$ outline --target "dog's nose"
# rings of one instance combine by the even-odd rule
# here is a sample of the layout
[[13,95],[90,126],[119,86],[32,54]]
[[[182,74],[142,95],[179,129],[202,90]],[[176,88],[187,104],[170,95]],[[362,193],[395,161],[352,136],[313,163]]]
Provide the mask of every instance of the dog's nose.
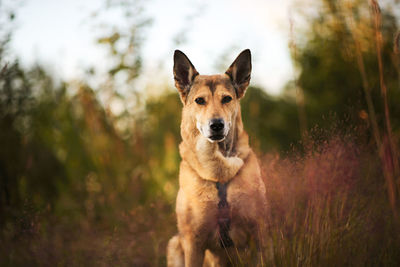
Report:
[[210,127],[212,131],[217,132],[221,131],[224,127],[224,123],[223,119],[217,118],[219,119],[212,119],[210,122]]

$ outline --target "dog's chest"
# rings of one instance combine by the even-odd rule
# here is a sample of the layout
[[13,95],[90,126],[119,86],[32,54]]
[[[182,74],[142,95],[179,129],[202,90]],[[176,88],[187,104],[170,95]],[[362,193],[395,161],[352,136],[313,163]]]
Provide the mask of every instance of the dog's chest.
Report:
[[193,192],[196,197],[202,204],[200,205],[209,212],[215,213],[216,212],[223,207],[229,206],[229,211],[235,211],[235,216],[241,216],[242,206],[246,206],[248,202],[251,202],[251,193],[245,191],[241,191],[236,184],[231,183],[225,184],[221,184],[213,182],[206,182],[209,184],[207,186],[197,187],[197,192]]
[[253,216],[257,214],[255,209],[257,206],[256,199],[257,199],[251,191],[244,190],[236,183],[220,184],[214,183],[212,189],[207,190],[207,203],[203,215],[207,214],[209,215],[204,217],[209,221],[205,224],[212,226],[208,228],[212,233],[208,236],[212,237],[211,244],[216,245],[216,248],[233,246],[240,247],[244,246],[247,242],[249,236],[254,229],[252,229],[252,221],[256,220]]

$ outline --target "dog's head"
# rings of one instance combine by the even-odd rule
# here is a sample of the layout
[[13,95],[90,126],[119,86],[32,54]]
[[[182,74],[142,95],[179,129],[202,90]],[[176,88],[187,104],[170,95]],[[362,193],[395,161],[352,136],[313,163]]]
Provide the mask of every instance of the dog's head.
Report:
[[174,54],[174,73],[175,85],[179,92],[181,100],[183,104],[183,120],[189,120],[185,123],[194,123],[199,132],[211,142],[219,142],[225,139],[236,119],[240,106],[239,100],[243,97],[250,80],[251,70],[251,54],[249,48],[240,53],[239,55],[224,74],[216,75],[200,75],[185,54],[177,49]]

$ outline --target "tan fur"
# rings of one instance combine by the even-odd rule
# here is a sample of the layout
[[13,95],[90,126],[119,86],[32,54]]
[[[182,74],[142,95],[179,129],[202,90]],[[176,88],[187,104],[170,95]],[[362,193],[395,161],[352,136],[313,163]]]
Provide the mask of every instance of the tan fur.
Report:
[[[204,266],[220,266],[224,266],[238,262],[239,255],[246,256],[246,247],[252,244],[258,249],[257,264],[262,265],[262,252],[264,248],[263,237],[265,230],[267,202],[265,196],[265,186],[261,178],[261,173],[257,158],[248,143],[248,136],[243,129],[239,99],[244,93],[245,87],[239,95],[236,91],[228,74],[210,76],[200,75],[194,77],[189,91],[180,90],[182,101],[184,105],[182,113],[181,134],[183,140],[179,147],[182,159],[179,176],[179,190],[176,202],[176,210],[179,233],[170,240],[167,250],[167,255],[168,266]],[[225,249],[219,245],[217,218],[219,197],[215,182],[227,183],[227,200],[230,206],[231,220],[229,235],[234,242],[236,247]],[[226,123],[230,125],[230,130],[224,141],[212,143],[203,136],[196,127],[196,123],[202,123],[214,117],[223,118]],[[203,97],[207,105],[198,105],[194,100],[199,97]],[[232,102],[224,104],[220,100],[225,96],[232,96]]]

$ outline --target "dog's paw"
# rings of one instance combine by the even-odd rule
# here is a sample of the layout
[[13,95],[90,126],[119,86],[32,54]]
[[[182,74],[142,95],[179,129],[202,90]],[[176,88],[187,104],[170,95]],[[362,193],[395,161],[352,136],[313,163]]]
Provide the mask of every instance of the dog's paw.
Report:
[[242,159],[236,156],[234,157],[228,157],[226,158],[229,166],[232,170],[232,173],[233,171],[235,175],[243,165],[244,163]]
[[247,158],[250,152],[250,148],[249,147],[246,147],[239,149],[239,152],[238,150],[237,156],[241,158],[242,159],[243,159]]
[[236,175],[243,165],[244,163],[242,159],[236,156],[232,157],[225,157],[223,158],[224,164],[224,168],[222,168],[222,172],[218,175],[220,182],[227,182],[233,177]]

